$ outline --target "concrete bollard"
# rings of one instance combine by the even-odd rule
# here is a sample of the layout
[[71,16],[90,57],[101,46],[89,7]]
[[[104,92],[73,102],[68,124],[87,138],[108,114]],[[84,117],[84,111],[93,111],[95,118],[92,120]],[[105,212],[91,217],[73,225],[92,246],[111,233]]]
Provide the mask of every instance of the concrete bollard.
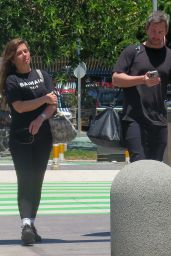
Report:
[[67,150],[67,143],[64,143],[64,152],[68,151]]
[[111,220],[111,256],[171,256],[171,168],[164,163],[152,160],[141,160],[125,166],[118,174],[113,181],[111,188],[110,198],[111,210],[110,218]]
[[53,158],[52,162],[51,169],[55,170],[59,168],[59,144],[53,144]]
[[124,153],[125,157],[125,162],[126,164],[130,163],[129,151],[126,149]]
[[65,148],[65,144],[64,143],[60,143],[59,146],[59,161],[62,162],[65,160],[64,156]]

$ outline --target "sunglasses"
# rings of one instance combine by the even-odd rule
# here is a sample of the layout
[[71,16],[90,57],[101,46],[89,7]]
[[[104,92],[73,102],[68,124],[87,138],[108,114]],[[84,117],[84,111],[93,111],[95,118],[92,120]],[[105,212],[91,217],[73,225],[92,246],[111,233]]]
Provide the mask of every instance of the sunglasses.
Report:
[[24,128],[16,130],[15,135],[16,140],[21,144],[32,144],[34,141],[34,135],[33,135],[29,132],[29,128]]

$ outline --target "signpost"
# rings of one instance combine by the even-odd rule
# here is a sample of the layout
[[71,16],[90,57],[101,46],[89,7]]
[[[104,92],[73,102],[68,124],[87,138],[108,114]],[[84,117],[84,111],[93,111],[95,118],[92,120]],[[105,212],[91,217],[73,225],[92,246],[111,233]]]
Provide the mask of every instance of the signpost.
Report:
[[84,62],[80,62],[78,66],[74,69],[74,74],[77,79],[78,77],[78,117],[77,121],[78,127],[78,136],[82,135],[81,134],[81,77],[82,79],[85,75],[87,70],[86,64]]
[[153,11],[157,11],[157,0],[152,0],[153,4]]

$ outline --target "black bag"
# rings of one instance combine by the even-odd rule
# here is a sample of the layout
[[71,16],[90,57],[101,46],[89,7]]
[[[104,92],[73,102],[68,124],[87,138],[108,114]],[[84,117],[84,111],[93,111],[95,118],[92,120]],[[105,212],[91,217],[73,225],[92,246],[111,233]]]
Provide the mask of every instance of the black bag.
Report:
[[122,144],[122,130],[120,116],[113,106],[112,107],[108,107],[96,116],[92,122],[88,131],[87,130],[87,135],[91,141],[95,144],[102,146],[109,147],[121,146]]

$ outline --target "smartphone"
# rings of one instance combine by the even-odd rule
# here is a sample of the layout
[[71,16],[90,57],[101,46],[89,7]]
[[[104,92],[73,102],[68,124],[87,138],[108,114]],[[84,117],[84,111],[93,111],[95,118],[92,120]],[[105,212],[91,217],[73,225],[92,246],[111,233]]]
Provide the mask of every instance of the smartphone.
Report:
[[155,71],[148,71],[147,74],[149,78],[158,77],[159,75],[157,70],[153,70]]

